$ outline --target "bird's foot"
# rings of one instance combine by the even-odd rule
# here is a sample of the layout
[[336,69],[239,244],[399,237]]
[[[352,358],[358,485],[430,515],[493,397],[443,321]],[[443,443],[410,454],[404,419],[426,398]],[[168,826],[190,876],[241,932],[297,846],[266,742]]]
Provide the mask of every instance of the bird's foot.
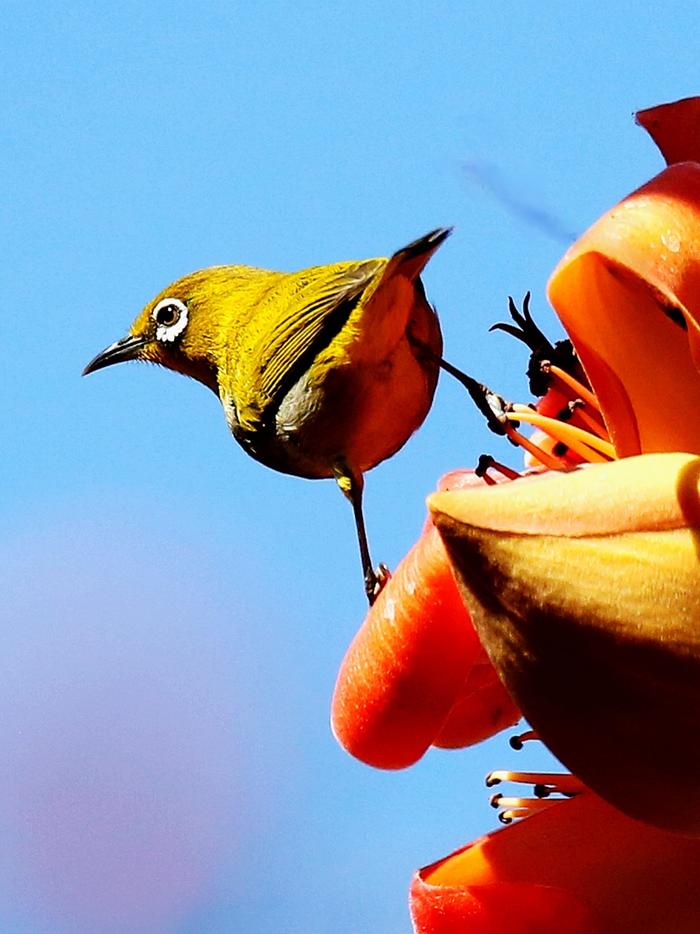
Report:
[[380,593],[391,578],[391,573],[388,568],[384,563],[380,563],[376,570],[370,569],[365,576],[365,590],[368,600],[370,606],[372,606]]

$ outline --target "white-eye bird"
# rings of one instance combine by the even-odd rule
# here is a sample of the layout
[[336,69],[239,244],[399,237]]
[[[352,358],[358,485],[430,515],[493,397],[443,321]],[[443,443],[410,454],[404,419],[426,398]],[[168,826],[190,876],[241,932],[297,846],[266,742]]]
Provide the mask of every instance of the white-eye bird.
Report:
[[174,282],[153,299],[136,318],[127,336],[102,351],[84,368],[86,374],[115,363],[136,359],[154,362],[199,380],[219,396],[231,432],[248,454],[275,470],[307,478],[334,478],[353,506],[366,590],[371,603],[388,572],[382,567],[375,573],[370,557],[362,510],[363,473],[398,451],[424,420],[434,398],[442,352],[442,336],[436,312],[427,300],[419,273],[451,231],[443,228],[432,231],[389,257],[314,267],[287,274],[244,266],[218,266],[194,272]]

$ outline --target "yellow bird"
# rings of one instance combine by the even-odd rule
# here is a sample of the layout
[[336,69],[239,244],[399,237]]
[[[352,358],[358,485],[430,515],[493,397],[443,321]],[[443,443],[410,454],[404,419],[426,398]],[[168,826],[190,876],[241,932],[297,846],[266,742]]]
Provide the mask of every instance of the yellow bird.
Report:
[[382,565],[375,573],[370,557],[362,510],[363,473],[398,451],[426,417],[434,396],[442,353],[442,336],[436,312],[427,300],[419,274],[451,230],[439,228],[396,252],[392,257],[340,263],[284,273],[238,265],[207,268],[178,279],[152,300],[136,318],[127,336],[102,351],[85,368],[84,375],[115,363],[138,359],[157,363],[201,381],[219,396],[232,435],[250,455],[272,469],[306,478],[334,478],[353,508],[367,595],[371,603],[389,574]]

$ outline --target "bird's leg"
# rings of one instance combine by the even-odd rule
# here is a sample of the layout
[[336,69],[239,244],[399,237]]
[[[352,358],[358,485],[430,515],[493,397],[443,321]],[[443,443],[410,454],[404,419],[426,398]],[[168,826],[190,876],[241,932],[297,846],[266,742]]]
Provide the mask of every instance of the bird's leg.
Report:
[[341,491],[350,502],[352,506],[360,553],[366,595],[371,606],[390,577],[390,573],[386,565],[380,564],[375,572],[371,559],[364,520],[362,505],[364,482],[362,473],[356,474],[344,463],[338,463],[335,468],[335,479]]
[[499,435],[505,435],[504,412],[508,405],[505,400],[486,386],[440,357],[438,362],[441,369],[448,373],[452,376],[466,388],[474,403],[486,418],[489,429]]

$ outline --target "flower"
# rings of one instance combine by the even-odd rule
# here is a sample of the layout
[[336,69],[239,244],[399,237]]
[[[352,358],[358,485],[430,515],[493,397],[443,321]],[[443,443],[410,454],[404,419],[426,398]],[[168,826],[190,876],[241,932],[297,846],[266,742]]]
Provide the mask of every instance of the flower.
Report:
[[[457,931],[568,932],[627,930],[690,932],[700,928],[700,901],[693,882],[700,867],[700,815],[691,804],[700,774],[700,747],[696,741],[700,668],[700,97],[641,111],[636,118],[654,137],[669,166],[596,222],[564,256],[549,282],[549,297],[572,341],[550,345],[532,322],[527,301],[520,313],[511,302],[512,323],[498,325],[531,347],[530,386],[542,398],[536,407],[509,405],[465,376],[473,396],[482,390],[482,411],[491,408],[490,424],[525,448],[539,475],[519,477],[494,462],[462,478],[461,489],[448,483],[428,500],[433,521],[446,545],[453,576],[431,525],[383,592],[346,656],[335,691],[333,715],[335,732],[350,752],[378,766],[403,767],[448,736],[461,746],[500,729],[522,711],[534,729],[520,738],[540,737],[573,774],[539,776],[494,771],[489,781],[531,782],[536,798],[494,796],[506,821],[528,817],[514,827],[488,836],[417,873],[411,889],[413,922],[419,934],[452,934]],[[475,679],[497,693],[466,730]],[[518,421],[535,426],[530,439],[518,431]],[[449,677],[441,682],[437,672],[449,662]],[[456,585],[468,612],[455,600]]]
[[421,934],[571,934],[607,934],[614,932],[643,932],[647,934],[696,934],[700,912],[700,891],[696,883],[700,869],[700,848],[697,841],[669,834],[626,817],[592,793],[586,793],[484,837],[416,873],[411,885],[411,912],[415,930]]

